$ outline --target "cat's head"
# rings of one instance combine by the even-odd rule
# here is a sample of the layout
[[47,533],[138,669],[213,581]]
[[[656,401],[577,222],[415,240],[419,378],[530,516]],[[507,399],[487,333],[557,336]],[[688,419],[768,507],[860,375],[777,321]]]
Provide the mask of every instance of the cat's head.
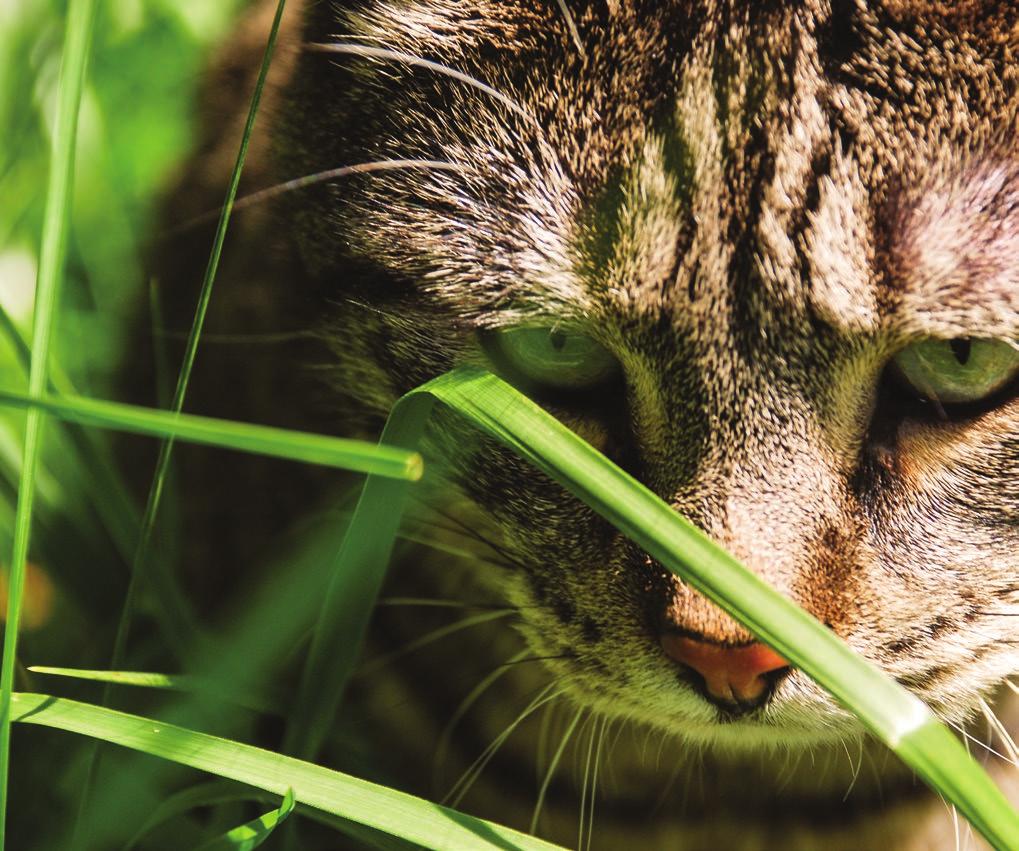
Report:
[[[1009,2],[735,2],[443,0],[366,1],[313,7],[281,146],[286,177],[375,162],[307,190],[292,215],[305,259],[327,300],[338,382],[361,411],[379,416],[399,394],[459,363],[483,363],[508,378],[630,471],[755,571],[950,719],[963,720],[985,693],[1017,669],[1019,601],[1019,256],[1019,14]],[[750,633],[647,558],[637,547],[529,466],[448,419],[433,445],[451,455],[454,481],[496,528],[509,564],[495,582],[524,613],[524,634],[577,700],[699,740],[742,745],[821,740],[853,728],[853,721],[809,678],[749,649]]]

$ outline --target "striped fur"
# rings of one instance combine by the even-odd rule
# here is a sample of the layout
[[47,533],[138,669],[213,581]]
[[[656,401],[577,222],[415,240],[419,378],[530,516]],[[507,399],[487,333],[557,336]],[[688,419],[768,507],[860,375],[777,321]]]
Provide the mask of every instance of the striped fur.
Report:
[[[622,395],[581,409],[549,398],[548,406],[741,559],[957,725],[972,724],[985,699],[1012,718],[1002,682],[1019,671],[1019,402],[1014,397],[960,422],[942,423],[905,414],[881,378],[892,355],[927,336],[1019,339],[1019,147],[1017,141],[1019,9],[1011,2],[703,2],[608,0],[527,3],[510,0],[365,0],[292,9],[290,47],[279,69],[265,181],[369,162],[407,160],[445,164],[354,174],[281,199],[284,227],[250,227],[246,245],[272,236],[300,255],[300,267],[260,269],[259,290],[313,292],[339,414],[354,432],[374,428],[399,394],[458,363],[487,363],[478,332],[538,321],[581,328],[616,354],[627,378]],[[430,452],[447,463],[433,503],[488,541],[475,544],[488,561],[451,576],[447,564],[427,572],[421,594],[473,595],[514,609],[512,621],[484,625],[491,649],[478,640],[477,678],[518,651],[544,661],[513,665],[492,689],[503,696],[468,717],[474,743],[493,736],[550,683],[561,696],[560,734],[577,717],[573,758],[604,750],[605,730],[635,725],[663,744],[659,766],[624,736],[611,759],[622,780],[598,793],[594,847],[770,848],[955,847],[947,812],[864,738],[857,722],[803,675],[793,673],[755,716],[729,721],[683,682],[655,639],[661,622],[678,623],[726,643],[748,641],[750,634],[521,462],[446,418],[432,431]],[[418,759],[407,780],[423,791],[430,748],[458,703],[447,657],[440,653],[360,695],[369,708],[407,702],[422,709],[399,748]],[[526,825],[535,790],[518,779],[531,771],[542,733],[526,724],[465,803],[483,814]],[[546,831],[561,842],[575,842],[582,783],[565,772],[551,788]],[[385,617],[389,637],[417,629],[405,611]],[[997,768],[1016,793],[1015,771]]]

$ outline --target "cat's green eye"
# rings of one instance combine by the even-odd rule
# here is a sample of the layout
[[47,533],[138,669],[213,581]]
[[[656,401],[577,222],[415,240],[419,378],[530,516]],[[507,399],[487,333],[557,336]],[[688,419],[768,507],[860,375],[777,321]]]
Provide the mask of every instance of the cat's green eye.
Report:
[[608,350],[590,336],[573,330],[532,327],[497,331],[485,336],[486,347],[497,366],[511,373],[518,379],[539,389],[578,391],[592,389],[609,381],[619,374],[619,363]]
[[901,351],[894,360],[901,376],[920,394],[928,399],[944,404],[962,404],[976,402],[991,396],[1004,388],[1019,376],[1019,345],[1006,341],[959,338],[950,340],[934,339],[914,344]]

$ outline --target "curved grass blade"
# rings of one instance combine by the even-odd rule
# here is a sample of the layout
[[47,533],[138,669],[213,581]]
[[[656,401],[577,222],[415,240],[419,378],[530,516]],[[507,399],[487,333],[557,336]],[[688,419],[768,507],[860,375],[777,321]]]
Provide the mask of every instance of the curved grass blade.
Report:
[[200,846],[199,851],[252,851],[269,838],[277,827],[285,821],[294,810],[295,802],[293,789],[288,789],[279,808],[271,811]]
[[212,807],[222,804],[235,803],[249,800],[257,794],[249,788],[232,782],[220,781],[211,781],[186,788],[164,799],[129,840],[124,845],[122,851],[130,851],[145,837],[161,825],[194,809],[201,807]]
[[[663,564],[732,615],[783,656],[822,685],[949,802],[955,805],[997,849],[1019,849],[1019,815],[954,735],[916,697],[875,668],[811,616],[766,584],[658,497],[518,391],[494,375],[475,367],[463,367],[432,381],[402,398],[392,410],[382,440],[398,434],[401,448],[412,448],[406,437],[420,433],[435,401],[441,402],[561,484]],[[394,507],[385,502],[384,484],[367,479],[343,548],[381,561],[343,563],[344,569],[366,570],[373,574],[372,587],[378,587],[395,533]],[[347,631],[344,644],[314,644],[304,674],[315,671],[316,681],[302,683],[302,693],[335,712],[352,663],[348,656],[358,652],[363,631],[354,642]],[[337,624],[320,623],[321,635],[332,638],[343,630]],[[323,608],[323,618],[332,617],[330,608]],[[348,580],[339,577],[337,587],[345,586]]]
[[871,731],[943,796],[957,807],[996,849],[1019,848],[1019,814],[949,729],[937,721],[926,705],[855,652],[817,620],[770,587],[659,498],[531,401],[496,376],[475,368],[465,368],[432,381],[419,390],[437,398],[563,485],[672,571],[702,592],[835,696]]
[[378,830],[437,851],[511,851],[553,851],[559,847],[499,825],[449,809],[402,792],[269,751],[154,720],[80,702],[36,694],[16,694],[13,701],[14,721],[66,730],[126,747],[281,795],[292,787],[295,797],[307,806]]
[[[122,851],[130,851],[147,835],[162,824],[199,807],[207,807],[253,800],[271,803],[276,795],[231,781],[216,780],[183,789],[163,801],[130,840],[123,846]],[[372,830],[361,825],[332,815],[328,813],[297,804],[297,812],[301,815],[357,839],[362,846],[375,848],[381,851],[411,851],[417,847],[390,835]]]
[[[58,89],[58,101],[52,146],[51,166],[47,192],[33,326],[33,354],[29,376],[29,392],[36,396],[47,390],[50,343],[60,281],[64,270],[79,113],[96,11],[96,0],[71,0],[68,10]],[[15,670],[18,631],[24,592],[28,548],[43,420],[42,411],[30,411],[27,417],[21,476],[19,485],[13,552],[11,556],[8,601],[0,677],[0,850],[5,842],[10,750],[11,704]]]
[[66,398],[41,395],[36,397],[0,390],[0,404],[45,411],[63,420],[80,424],[188,442],[393,478],[417,481],[423,473],[423,463],[417,453],[356,440],[281,429],[260,425],[156,410],[143,407],[84,398]]

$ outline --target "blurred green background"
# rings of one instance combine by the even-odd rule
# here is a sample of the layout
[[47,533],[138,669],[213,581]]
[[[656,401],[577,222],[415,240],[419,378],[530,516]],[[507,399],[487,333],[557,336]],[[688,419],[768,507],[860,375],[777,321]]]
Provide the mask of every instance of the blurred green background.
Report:
[[[244,0],[101,0],[82,109],[67,267],[54,343],[54,370],[82,394],[106,399],[115,395],[115,376],[146,289],[143,258],[161,192],[192,144],[194,94],[210,54],[245,4]],[[19,658],[82,667],[107,667],[112,634],[125,588],[139,509],[118,480],[106,435],[51,423],[47,430],[30,562],[26,607]],[[0,388],[22,390],[28,385],[23,343],[29,338],[66,4],[57,0],[0,0],[0,253]],[[15,730],[8,849],[69,848],[92,749],[83,739],[22,728]],[[91,809],[95,847],[119,847],[182,776],[179,770],[105,752]],[[0,409],[0,566],[10,556],[24,414]],[[143,847],[186,848],[213,830],[238,824],[247,810],[225,810],[189,835],[187,821],[176,820],[171,831],[148,837]],[[99,699],[98,687],[43,679],[21,670],[16,687]],[[143,625],[130,658],[136,668],[148,658],[166,665],[160,639]],[[0,613],[6,605],[6,587],[0,570]]]
[[[190,148],[193,94],[211,46],[220,40],[242,4],[241,0],[104,0],[99,6],[92,61],[82,107],[68,272],[62,300],[62,321],[57,338],[57,359],[82,390],[102,390],[122,345],[125,313],[143,284],[139,251],[151,223],[154,199],[171,169]],[[0,126],[4,128],[0,157],[0,305],[26,329],[33,295],[66,3],[49,0],[0,0]],[[9,349],[2,360],[5,381],[17,377]]]

